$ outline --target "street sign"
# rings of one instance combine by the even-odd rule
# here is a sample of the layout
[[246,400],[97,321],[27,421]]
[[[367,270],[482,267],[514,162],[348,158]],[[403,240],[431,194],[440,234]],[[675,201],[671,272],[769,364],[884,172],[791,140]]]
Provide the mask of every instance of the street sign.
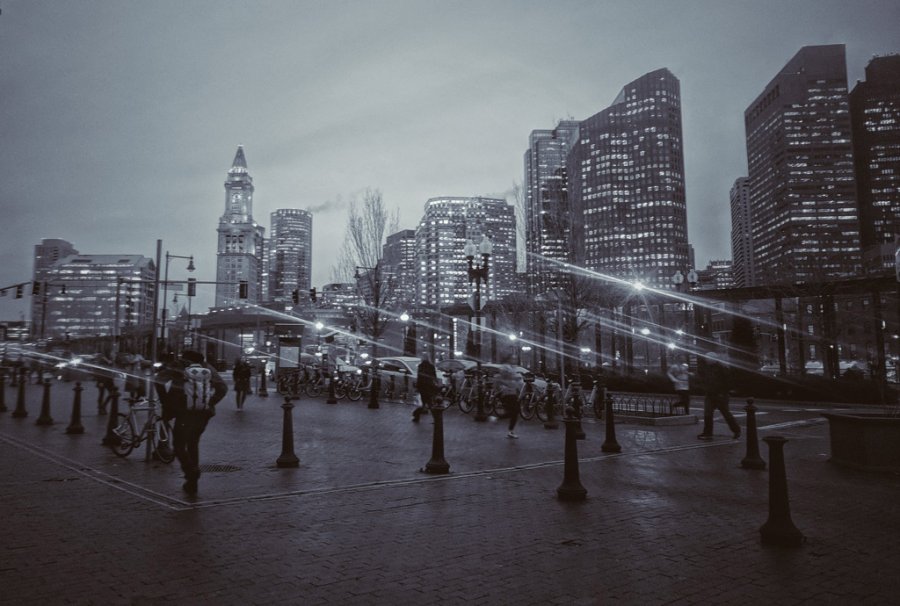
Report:
[[[480,311],[476,306],[475,299],[475,294],[473,293],[468,296],[468,303],[471,309],[475,311]],[[480,308],[483,309],[486,303],[487,297],[482,296],[480,302]]]

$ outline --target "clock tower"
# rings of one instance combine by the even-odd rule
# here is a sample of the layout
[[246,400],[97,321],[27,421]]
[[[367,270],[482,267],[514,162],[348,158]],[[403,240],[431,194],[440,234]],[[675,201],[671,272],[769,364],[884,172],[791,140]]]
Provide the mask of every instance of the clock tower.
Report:
[[248,285],[246,303],[260,303],[264,234],[264,228],[253,221],[252,208],[254,188],[252,178],[248,172],[243,147],[239,145],[224,185],[225,191],[225,210],[219,221],[218,232],[216,307],[228,306],[242,301],[239,297],[239,282],[246,281]]

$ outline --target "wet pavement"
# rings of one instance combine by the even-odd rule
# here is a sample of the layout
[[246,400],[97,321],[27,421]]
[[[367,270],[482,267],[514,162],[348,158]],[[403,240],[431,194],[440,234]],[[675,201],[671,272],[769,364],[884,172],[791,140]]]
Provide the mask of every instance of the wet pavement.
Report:
[[[28,418],[12,418],[16,391],[6,386],[7,412],[0,413],[0,516],[4,528],[0,559],[0,603],[21,604],[587,604],[894,603],[900,587],[892,566],[900,552],[900,475],[854,472],[829,463],[828,427],[814,404],[758,403],[759,453],[770,459],[764,436],[779,435],[788,439],[784,452],[792,521],[807,539],[800,548],[762,546],[758,529],[768,519],[769,472],[741,469],[747,439],[733,440],[725,424],[717,417],[715,441],[698,442],[699,424],[654,427],[618,422],[615,433],[622,453],[604,454],[605,424],[590,417],[583,422],[586,439],[577,442],[580,480],[588,495],[584,502],[560,502],[556,492],[564,478],[564,429],[546,430],[538,420],[518,422],[519,440],[507,439],[505,419],[480,423],[452,408],[444,414],[444,451],[450,474],[432,476],[421,471],[432,455],[433,421],[410,422],[410,405],[388,401],[372,411],[365,401],[327,404],[324,398],[295,400],[291,417],[298,468],[277,468],[283,442],[283,399],[271,390],[268,397],[250,396],[243,412],[236,411],[230,392],[201,441],[202,475],[198,497],[184,495],[178,465],[146,460],[143,447],[122,459],[101,445],[107,417],[97,415],[95,386],[86,382],[82,400],[84,435],[68,435],[74,383],[54,383],[51,401],[52,426],[38,426],[42,388],[30,384],[26,396]],[[742,402],[734,400],[731,408],[745,426]]]

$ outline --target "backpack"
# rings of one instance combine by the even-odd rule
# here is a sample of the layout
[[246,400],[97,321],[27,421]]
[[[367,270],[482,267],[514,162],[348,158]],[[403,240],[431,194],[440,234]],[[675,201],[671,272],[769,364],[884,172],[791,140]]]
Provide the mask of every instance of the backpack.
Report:
[[212,373],[208,368],[196,363],[188,366],[184,369],[183,382],[183,388],[186,398],[187,410],[205,410],[210,408],[210,400],[213,394],[211,382],[212,378]]

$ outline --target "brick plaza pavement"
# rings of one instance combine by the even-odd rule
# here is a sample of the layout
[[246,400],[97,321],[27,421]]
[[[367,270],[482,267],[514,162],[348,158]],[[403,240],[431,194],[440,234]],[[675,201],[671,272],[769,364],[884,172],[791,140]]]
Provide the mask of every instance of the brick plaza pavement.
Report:
[[96,415],[94,384],[84,384],[84,435],[67,436],[73,383],[53,386],[52,427],[37,427],[41,388],[29,385],[27,419],[12,419],[16,391],[6,388],[7,412],[0,415],[0,604],[785,604],[895,604],[900,586],[895,570],[900,552],[900,476],[852,472],[828,463],[827,428],[815,410],[763,406],[758,419],[761,434],[788,437],[785,453],[792,519],[808,540],[800,549],[762,547],[758,530],[768,516],[768,472],[740,469],[746,442],[733,440],[719,420],[715,442],[697,442],[697,425],[654,428],[626,423],[616,426],[621,455],[602,454],[603,424],[585,421],[586,439],[578,442],[581,480],[589,495],[585,502],[563,503],[555,495],[563,476],[563,430],[545,430],[537,421],[519,422],[520,440],[506,440],[505,421],[480,423],[451,409],[445,416],[445,454],[452,473],[434,477],[418,471],[431,457],[432,423],[410,423],[408,405],[389,403],[370,411],[364,402],[329,405],[322,399],[297,401],[293,416],[298,469],[276,468],[282,442],[282,401],[273,390],[268,398],[250,397],[244,412],[235,412],[230,393],[204,436],[200,454],[206,468],[195,500],[183,495],[177,466],[145,461],[141,450],[122,460],[100,445],[107,419]]

